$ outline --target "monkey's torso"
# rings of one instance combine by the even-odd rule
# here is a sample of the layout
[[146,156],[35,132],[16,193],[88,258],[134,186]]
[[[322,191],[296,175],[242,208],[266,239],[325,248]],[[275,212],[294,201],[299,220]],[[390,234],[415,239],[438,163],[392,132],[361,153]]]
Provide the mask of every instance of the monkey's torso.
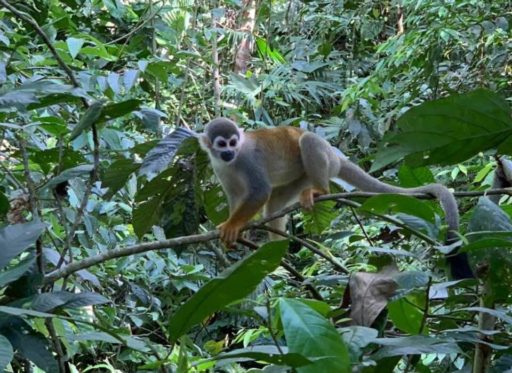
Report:
[[299,138],[305,131],[292,127],[278,127],[254,130],[244,134],[244,147],[234,161],[229,164],[215,158],[211,158],[213,169],[225,189],[242,190],[248,190],[244,184],[247,178],[238,176],[240,170],[251,170],[250,175],[246,175],[253,183],[257,180],[257,184],[267,183],[273,188],[288,184],[303,177],[304,171],[300,154]]

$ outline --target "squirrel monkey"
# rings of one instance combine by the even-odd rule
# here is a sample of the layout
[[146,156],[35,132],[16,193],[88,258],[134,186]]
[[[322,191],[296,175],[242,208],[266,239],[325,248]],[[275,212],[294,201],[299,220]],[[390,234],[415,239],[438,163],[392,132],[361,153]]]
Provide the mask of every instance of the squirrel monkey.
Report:
[[[350,161],[339,156],[328,142],[315,134],[293,127],[280,127],[260,129],[245,133],[232,121],[226,118],[217,118],[207,124],[204,133],[198,135],[201,146],[208,154],[215,173],[220,181],[227,196],[230,210],[229,218],[219,226],[221,240],[228,244],[233,243],[238,237],[241,229],[262,208],[267,216],[299,200],[304,209],[312,209],[314,201],[314,196],[329,193],[329,179],[337,177],[342,179],[363,191],[382,193],[428,193],[438,198],[444,210],[448,227],[448,241],[454,241],[459,224],[459,215],[456,200],[447,188],[439,184],[434,184],[413,188],[402,188],[386,184],[374,178]],[[473,277],[465,253],[459,253],[448,258],[454,278]],[[286,218],[282,217],[268,223],[276,229],[285,230]]]

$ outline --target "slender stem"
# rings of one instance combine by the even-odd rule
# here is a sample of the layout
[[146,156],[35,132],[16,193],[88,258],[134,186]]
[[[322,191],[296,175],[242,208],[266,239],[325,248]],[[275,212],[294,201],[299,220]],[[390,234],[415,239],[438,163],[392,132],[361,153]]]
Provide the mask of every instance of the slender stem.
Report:
[[293,235],[287,233],[283,231],[264,225],[261,225],[256,228],[277,234],[281,236],[295,241],[299,243],[327,261],[331,263],[335,268],[341,272],[348,274],[349,270],[332,258],[314,246],[314,245],[307,241]]
[[[322,301],[325,300],[323,298],[317,290],[312,284],[304,284],[306,280],[304,276],[299,272],[289,263],[283,259],[280,264],[284,268],[302,284],[306,287],[306,288],[311,294],[315,299]],[[246,239],[240,239],[236,242],[238,242],[251,249],[252,250],[257,250],[258,246],[253,242]]]
[[[23,137],[23,133],[19,138],[19,145],[22,155],[24,168],[24,172],[27,185],[29,193],[29,203],[32,211],[33,219],[39,219],[41,215],[36,193],[35,183],[31,175],[29,165],[29,158],[28,153],[26,147],[26,141]],[[37,266],[40,273],[44,275],[45,270],[44,265],[42,238],[38,237],[35,244],[36,248]]]

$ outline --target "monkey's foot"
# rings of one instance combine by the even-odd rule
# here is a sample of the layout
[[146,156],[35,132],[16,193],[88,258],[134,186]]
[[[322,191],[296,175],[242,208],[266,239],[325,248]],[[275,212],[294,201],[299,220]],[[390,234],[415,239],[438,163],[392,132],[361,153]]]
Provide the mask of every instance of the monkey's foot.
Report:
[[302,192],[299,197],[299,201],[302,207],[306,210],[310,211],[313,209],[314,203],[314,198],[321,195],[328,194],[329,192],[322,189],[313,188],[309,188],[302,191]]
[[217,226],[220,232],[220,238],[223,243],[228,247],[231,247],[233,244],[237,239],[239,237],[240,231],[242,227],[236,224],[231,223],[227,221]]
[[314,189],[310,188],[301,192],[299,199],[299,201],[301,205],[304,209],[309,211],[313,209],[314,203],[314,195],[313,190]]

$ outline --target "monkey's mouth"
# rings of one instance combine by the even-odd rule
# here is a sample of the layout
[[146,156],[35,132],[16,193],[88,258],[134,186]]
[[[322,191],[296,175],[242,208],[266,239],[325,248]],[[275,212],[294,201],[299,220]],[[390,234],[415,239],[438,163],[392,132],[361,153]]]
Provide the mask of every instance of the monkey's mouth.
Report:
[[234,159],[235,153],[232,151],[224,151],[223,153],[222,151],[220,155],[222,160],[226,162],[229,162]]

